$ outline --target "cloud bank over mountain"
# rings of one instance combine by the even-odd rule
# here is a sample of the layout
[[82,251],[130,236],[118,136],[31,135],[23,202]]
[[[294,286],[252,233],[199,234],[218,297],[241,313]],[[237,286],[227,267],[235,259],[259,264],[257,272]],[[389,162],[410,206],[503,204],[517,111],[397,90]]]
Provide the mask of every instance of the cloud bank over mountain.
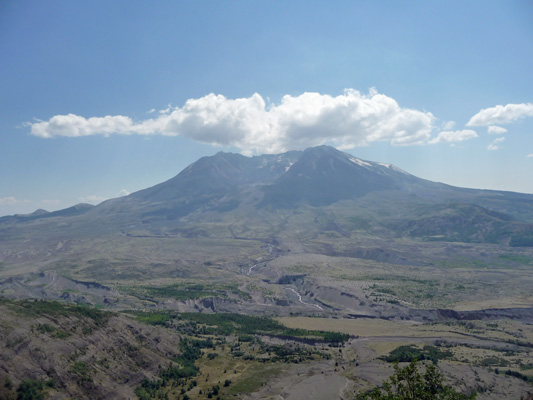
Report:
[[[158,112],[153,108],[149,111],[154,117],[138,121],[123,115],[96,117],[86,117],[73,114],[56,115],[47,120],[25,124],[31,128],[31,134],[42,138],[63,137],[76,137],[96,135],[157,135],[186,137],[199,142],[217,146],[232,146],[240,149],[243,154],[276,153],[329,143],[341,149],[349,149],[377,142],[387,142],[396,146],[445,143],[454,143],[477,138],[478,134],[473,129],[451,130],[456,123],[451,121],[438,127],[436,117],[430,112],[401,107],[396,100],[372,89],[366,95],[354,89],[346,89],[343,94],[336,96],[311,92],[306,92],[298,96],[284,95],[279,104],[271,103],[257,93],[249,97],[230,99],[222,95],[211,94],[187,100],[182,107],[168,107]],[[468,120],[467,127],[487,126],[488,134],[502,134],[508,131],[499,125],[512,123],[533,115],[533,103],[499,105],[481,110]],[[498,148],[494,142],[488,149],[494,150]]]
[[411,145],[428,143],[436,120],[432,113],[401,107],[394,99],[371,89],[367,95],[353,89],[348,89],[338,96],[307,92],[298,96],[284,95],[279,104],[270,104],[258,93],[246,98],[229,99],[222,95],[210,94],[200,98],[187,100],[182,107],[171,107],[161,111],[157,117],[136,121],[127,116],[85,117],[73,114],[52,116],[48,121],[29,123],[32,135],[47,138],[60,136],[71,137],[120,134],[182,136],[204,143],[221,146],[235,146],[245,153],[274,153],[292,149],[300,149],[328,142],[344,149],[367,145],[373,142],[385,141],[395,145]]

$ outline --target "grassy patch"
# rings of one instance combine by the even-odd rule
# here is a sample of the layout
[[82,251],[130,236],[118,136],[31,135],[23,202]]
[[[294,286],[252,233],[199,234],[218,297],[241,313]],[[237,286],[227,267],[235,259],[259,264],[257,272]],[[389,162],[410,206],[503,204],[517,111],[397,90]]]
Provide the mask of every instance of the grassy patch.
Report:
[[171,320],[175,318],[174,314],[162,312],[153,312],[131,311],[126,312],[130,314],[133,314],[137,320],[143,323],[150,325],[157,325],[166,326]]
[[498,256],[498,258],[504,261],[508,261],[521,264],[528,265],[533,264],[533,258],[530,257],[525,255],[508,253],[509,254],[502,254]]
[[241,393],[251,393],[259,390],[261,386],[265,384],[273,377],[282,373],[283,369],[281,365],[266,365],[255,365],[249,368],[240,378],[239,382],[231,385],[227,390],[227,394],[237,395]]

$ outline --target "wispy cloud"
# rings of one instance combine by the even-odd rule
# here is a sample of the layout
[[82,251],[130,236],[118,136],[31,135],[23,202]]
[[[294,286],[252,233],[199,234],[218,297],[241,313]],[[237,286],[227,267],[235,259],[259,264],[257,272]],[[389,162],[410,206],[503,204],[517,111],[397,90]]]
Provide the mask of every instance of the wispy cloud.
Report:
[[47,200],[38,202],[26,199],[21,199],[14,196],[10,196],[6,197],[0,198],[0,216],[6,215],[10,215],[16,213],[27,213],[35,211],[35,209],[41,207],[45,207],[50,204],[45,202]]
[[272,153],[322,144],[327,142],[345,148],[368,145],[373,142],[385,141],[395,145],[411,145],[428,143],[436,118],[429,112],[400,107],[394,99],[371,89],[367,95],[353,89],[348,89],[337,97],[316,93],[304,93],[298,96],[285,95],[279,104],[269,104],[257,93],[247,98],[228,99],[222,95],[211,94],[197,99],[188,99],[182,107],[169,107],[160,111],[157,117],[135,122],[129,117],[120,115],[88,118],[72,114],[54,116],[47,121],[28,123],[33,135],[45,138],[60,136],[72,137],[121,134],[184,136],[203,143],[221,146],[234,146],[249,154],[257,152]]
[[130,192],[125,189],[121,189],[115,196],[107,196],[91,195],[78,197],[77,200],[82,203],[87,203],[91,204],[96,205],[100,203],[113,197],[122,197],[131,194]]
[[88,195],[90,196],[86,196],[78,197],[78,201],[81,203],[87,203],[95,205],[100,203],[110,198],[106,197],[93,195]]
[[5,198],[0,198],[0,206],[14,205],[19,203],[15,197],[3,197]]
[[505,141],[505,137],[501,137],[496,139],[488,145],[487,149],[493,151],[497,150],[501,147],[499,145]]
[[457,130],[455,131],[446,131],[440,132],[438,136],[430,141],[429,142],[430,144],[443,143],[452,143],[459,142],[472,139],[479,137],[476,132],[472,130]]
[[507,129],[503,128],[503,127],[491,125],[490,127],[489,125],[487,130],[489,134],[503,134],[507,132]]
[[533,153],[531,153],[527,155],[527,158],[533,158]]
[[497,106],[480,110],[477,114],[472,117],[467,124],[467,126],[482,126],[506,124],[514,122],[524,118],[533,116],[533,103],[523,103],[519,104],[496,105]]
[[455,121],[448,121],[444,123],[443,124],[441,128],[444,131],[452,131],[456,124]]

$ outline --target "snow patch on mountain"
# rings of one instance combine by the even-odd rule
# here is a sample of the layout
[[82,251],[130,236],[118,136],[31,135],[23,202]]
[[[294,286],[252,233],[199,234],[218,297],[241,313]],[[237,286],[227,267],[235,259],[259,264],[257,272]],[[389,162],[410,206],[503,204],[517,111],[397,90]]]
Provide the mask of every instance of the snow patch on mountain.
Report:
[[393,165],[391,165],[390,168],[395,171],[406,175],[412,175],[407,172]]
[[369,163],[354,157],[349,157],[349,160],[358,165],[368,168],[373,166]]

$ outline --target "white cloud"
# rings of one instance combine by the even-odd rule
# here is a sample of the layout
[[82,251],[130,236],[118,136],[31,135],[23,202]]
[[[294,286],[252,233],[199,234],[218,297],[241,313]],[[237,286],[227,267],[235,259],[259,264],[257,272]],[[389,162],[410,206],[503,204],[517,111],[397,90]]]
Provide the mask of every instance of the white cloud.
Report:
[[53,117],[48,121],[42,121],[31,124],[31,133],[36,136],[47,138],[55,136],[78,137],[99,134],[106,136],[117,133],[122,134],[134,133],[132,129],[134,125],[132,120],[128,117],[122,116],[111,116],[86,118],[72,114],[66,115],[57,115]]
[[173,108],[171,104],[169,104],[166,106],[168,107],[159,111],[160,114],[166,114],[170,113],[173,109]]
[[95,205],[100,203],[108,199],[108,197],[105,197],[93,195],[89,195],[89,196],[78,197],[78,201],[81,203],[87,203]]
[[533,153],[529,154],[528,153],[527,158],[533,158]]
[[467,126],[483,126],[503,124],[511,123],[526,117],[533,117],[533,103],[523,103],[521,104],[517,104],[497,105],[497,106],[480,110],[477,114],[473,116],[467,124]]
[[503,127],[491,125],[492,126],[488,126],[488,133],[491,134],[503,134],[507,132],[507,129],[503,128]]
[[394,145],[410,145],[427,143],[434,126],[435,118],[431,113],[400,107],[395,100],[371,88],[367,96],[354,89],[346,89],[343,94],[335,97],[317,93],[304,93],[298,96],[285,95],[279,104],[267,104],[261,95],[255,94],[247,98],[229,99],[221,95],[210,94],[201,98],[187,100],[183,106],[161,110],[157,117],[137,122],[126,116],[111,116],[86,118],[72,114],[55,116],[46,121],[30,122],[31,134],[46,138],[58,136],[75,137],[93,135],[125,134],[183,136],[204,143],[221,146],[234,146],[240,148],[245,155],[257,152],[272,153],[329,143],[346,148],[351,148],[379,141],[387,141]]
[[0,206],[13,205],[18,204],[18,202],[15,197],[6,197],[4,198],[0,198]]
[[[100,196],[96,195],[87,195],[89,196],[84,196],[78,197],[78,201],[82,203],[87,203],[91,204],[96,205],[102,202],[111,198],[111,197]],[[126,196],[130,194],[130,192],[125,189],[121,189],[116,196],[117,197],[121,197]]]
[[441,142],[449,143],[453,143],[472,139],[478,137],[477,133],[472,130],[458,130],[456,131],[446,131],[440,132],[438,136],[430,141],[429,142],[430,144],[443,143]]
[[34,203],[33,201],[25,199],[18,199],[14,197],[10,197],[0,198],[0,206],[22,205],[25,205]]
[[36,207],[35,202],[30,200],[24,199],[19,199],[13,196],[0,198],[0,216],[25,213],[29,213],[35,211]]
[[502,137],[495,139],[493,142],[488,145],[487,149],[493,151],[497,150],[501,147],[498,146],[505,141],[505,137]]
[[442,126],[442,130],[447,131],[448,131],[452,130],[455,126],[456,125],[455,121],[446,121]]

